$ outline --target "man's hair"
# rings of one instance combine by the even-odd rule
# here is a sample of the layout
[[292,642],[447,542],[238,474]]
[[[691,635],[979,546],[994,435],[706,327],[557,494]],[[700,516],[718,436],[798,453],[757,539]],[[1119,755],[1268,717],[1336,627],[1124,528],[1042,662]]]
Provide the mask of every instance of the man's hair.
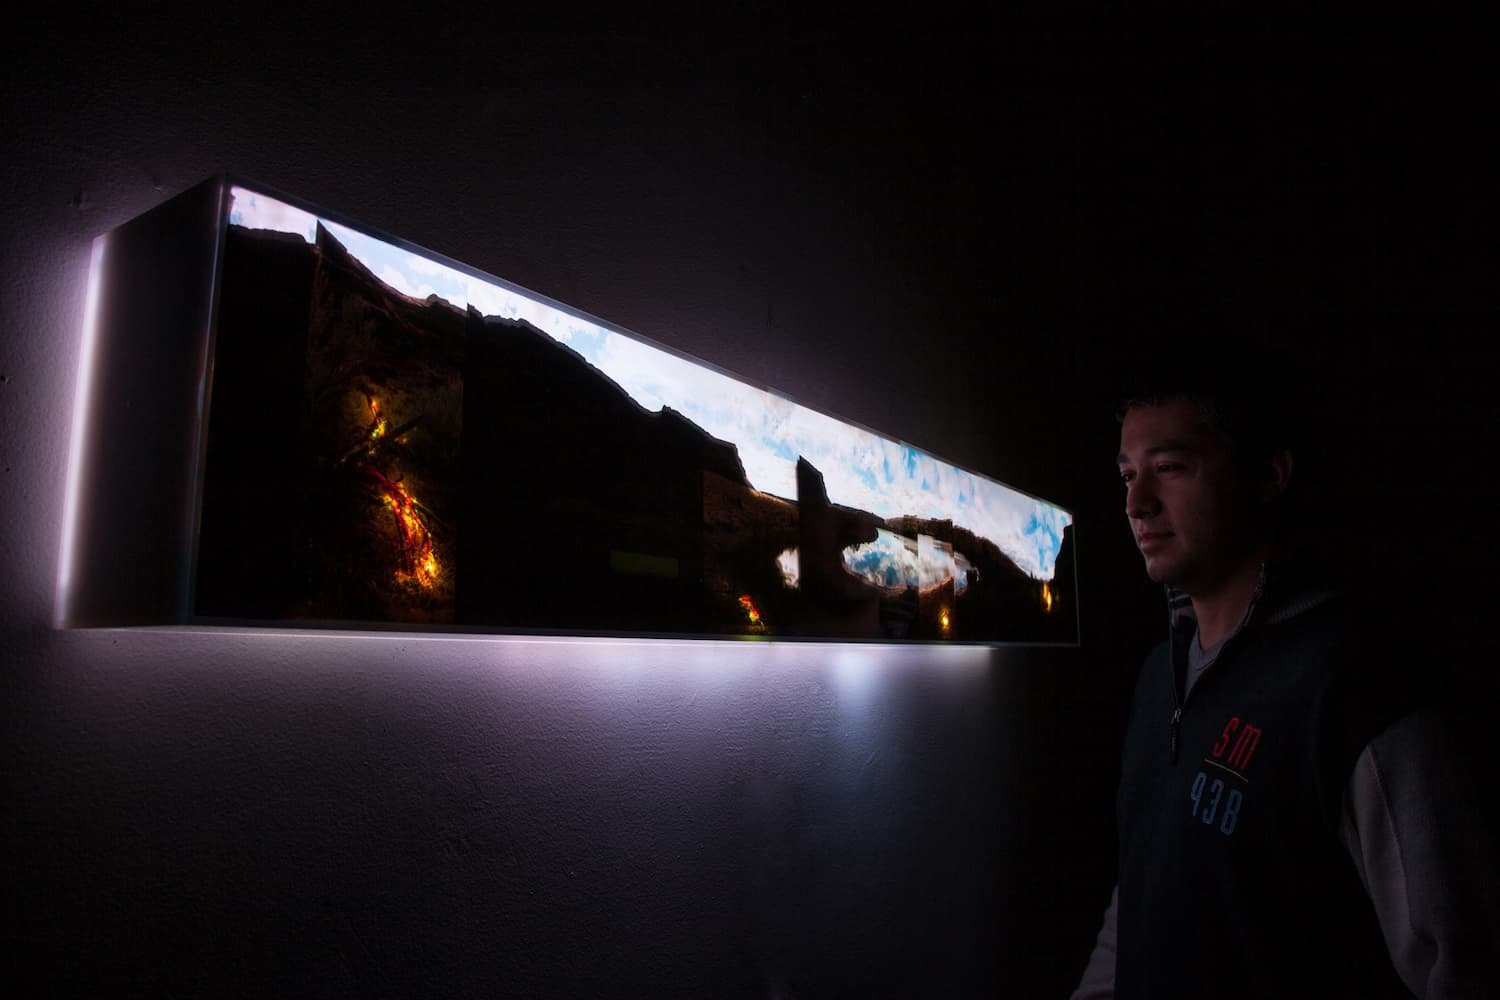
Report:
[[1286,398],[1271,390],[1253,394],[1231,384],[1199,381],[1195,384],[1187,383],[1148,385],[1128,391],[1121,401],[1115,418],[1122,423],[1128,410],[1182,401],[1194,404],[1206,425],[1225,440],[1238,467],[1247,474],[1259,474],[1268,459],[1279,450],[1297,451],[1296,428]]
[[1235,346],[1243,350],[1222,351],[1210,360],[1197,355],[1184,361],[1156,361],[1144,372],[1124,372],[1116,417],[1121,423],[1129,409],[1158,406],[1175,401],[1194,402],[1206,425],[1224,438],[1237,465],[1248,475],[1259,476],[1271,455],[1284,448],[1298,456],[1307,442],[1301,439],[1306,422],[1299,418],[1303,392],[1293,372],[1294,360],[1278,353],[1270,356],[1241,342]]

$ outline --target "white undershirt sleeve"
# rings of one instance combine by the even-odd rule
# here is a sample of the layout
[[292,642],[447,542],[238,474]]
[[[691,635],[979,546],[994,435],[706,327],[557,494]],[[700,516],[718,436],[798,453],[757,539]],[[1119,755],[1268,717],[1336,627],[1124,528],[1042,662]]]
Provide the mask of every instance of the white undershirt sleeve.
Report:
[[1113,1000],[1114,992],[1117,926],[1118,887],[1112,894],[1093,950],[1078,986],[1072,994],[1070,1000]]
[[1480,1000],[1500,997],[1500,975],[1496,971],[1495,953],[1500,944],[1500,870],[1495,843],[1486,828],[1475,785],[1450,737],[1432,716],[1413,715],[1399,720],[1373,740],[1360,755],[1346,789],[1340,835],[1372,900],[1393,965],[1405,985],[1421,1000]]

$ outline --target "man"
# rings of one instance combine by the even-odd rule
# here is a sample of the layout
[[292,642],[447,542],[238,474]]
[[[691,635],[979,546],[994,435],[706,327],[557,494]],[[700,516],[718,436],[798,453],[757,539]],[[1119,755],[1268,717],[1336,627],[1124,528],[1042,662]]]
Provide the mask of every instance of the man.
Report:
[[1494,865],[1469,786],[1462,784],[1454,753],[1418,696],[1426,666],[1402,651],[1367,604],[1322,585],[1288,547],[1286,510],[1296,468],[1283,431],[1233,392],[1163,392],[1132,399],[1123,410],[1118,461],[1128,520],[1149,577],[1168,590],[1169,639],[1149,656],[1139,677],[1127,731],[1118,801],[1119,873],[1117,887],[1075,999],[1289,997],[1500,997],[1493,966],[1500,939]]

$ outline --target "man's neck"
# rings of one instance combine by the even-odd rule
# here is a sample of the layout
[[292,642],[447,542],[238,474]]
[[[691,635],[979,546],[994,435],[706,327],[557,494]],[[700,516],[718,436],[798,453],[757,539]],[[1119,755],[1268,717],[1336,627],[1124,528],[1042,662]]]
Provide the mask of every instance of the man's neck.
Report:
[[1261,561],[1258,557],[1247,563],[1237,572],[1219,582],[1217,586],[1196,592],[1189,592],[1198,626],[1199,645],[1206,650],[1219,642],[1237,628],[1244,618],[1259,582]]

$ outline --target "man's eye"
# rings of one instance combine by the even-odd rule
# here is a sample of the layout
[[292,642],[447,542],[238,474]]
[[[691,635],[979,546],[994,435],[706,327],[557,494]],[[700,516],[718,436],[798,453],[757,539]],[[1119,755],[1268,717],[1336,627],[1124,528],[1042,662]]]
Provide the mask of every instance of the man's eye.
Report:
[[1163,473],[1179,471],[1183,466],[1179,463],[1161,463],[1156,466],[1156,471]]
[[1120,480],[1122,484],[1128,484],[1134,477],[1134,472],[1120,472]]

